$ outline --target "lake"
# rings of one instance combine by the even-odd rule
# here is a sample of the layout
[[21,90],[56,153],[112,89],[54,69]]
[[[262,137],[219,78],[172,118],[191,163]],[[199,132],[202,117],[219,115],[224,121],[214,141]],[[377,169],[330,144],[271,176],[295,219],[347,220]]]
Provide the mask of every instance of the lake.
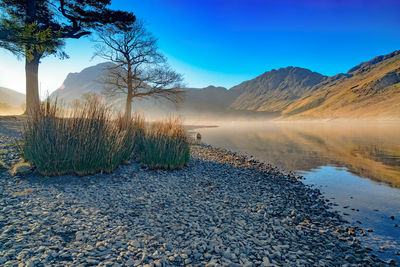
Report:
[[400,263],[400,123],[390,122],[310,122],[306,123],[294,122],[267,122],[223,122],[218,127],[202,128],[195,130],[201,134],[203,142],[216,146],[251,155],[263,161],[277,166],[286,171],[293,171],[305,177],[304,183],[319,188],[328,200],[334,203],[333,208],[339,211],[351,225],[356,225],[363,229],[368,236],[360,236],[365,245],[373,249],[373,253],[383,258],[391,258]]

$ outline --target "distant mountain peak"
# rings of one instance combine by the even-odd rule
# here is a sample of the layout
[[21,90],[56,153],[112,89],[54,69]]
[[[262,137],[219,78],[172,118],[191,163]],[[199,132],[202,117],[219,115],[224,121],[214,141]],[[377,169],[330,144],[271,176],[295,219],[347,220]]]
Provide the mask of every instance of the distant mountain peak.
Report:
[[267,73],[274,72],[290,72],[297,71],[314,72],[306,68],[293,66],[286,66],[288,67],[283,67],[276,69],[272,69],[269,71],[267,71],[263,74]]
[[[323,79],[328,77],[319,73],[311,71],[311,70],[304,68],[300,67],[288,66],[289,67],[284,67],[277,69],[272,69],[269,71],[267,71],[260,75],[255,78],[256,79],[268,77],[280,79],[298,79],[302,80],[303,79],[307,76],[312,76],[317,77]],[[246,81],[241,84],[248,82],[250,81]]]
[[115,64],[111,62],[104,62],[83,69],[79,72],[73,72],[69,73],[61,86],[55,91],[51,94],[51,98],[56,96],[60,99],[63,99],[67,102],[80,98],[84,93],[93,92],[100,93],[104,86],[97,81],[106,74],[107,68],[111,66],[115,66]]
[[231,107],[232,109],[262,111],[275,112],[280,112],[292,102],[295,100],[300,98],[314,90],[314,86],[320,83],[328,77],[304,68],[290,66],[276,70],[275,69],[268,71],[253,79],[242,83],[229,90],[239,95]]

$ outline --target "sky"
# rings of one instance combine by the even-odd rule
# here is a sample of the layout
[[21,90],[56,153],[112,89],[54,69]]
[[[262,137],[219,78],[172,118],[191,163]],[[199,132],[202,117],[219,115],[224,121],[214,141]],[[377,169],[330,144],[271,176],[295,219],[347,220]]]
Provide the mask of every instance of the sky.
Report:
[[[273,69],[290,66],[303,67],[328,76],[347,71],[352,67],[379,55],[387,54],[400,48],[400,0],[223,0],[113,0],[111,8],[133,11],[137,17],[145,20],[148,30],[157,37],[160,49],[167,57],[171,66],[184,76],[186,86],[200,88],[210,85],[221,86],[229,88]],[[64,61],[50,56],[43,59],[39,69],[40,92],[42,97],[60,87],[68,73],[76,72],[105,60],[93,57],[94,47],[90,37],[77,40],[67,40],[65,50],[70,57]],[[0,49],[0,85],[25,93],[24,63],[5,50]]]

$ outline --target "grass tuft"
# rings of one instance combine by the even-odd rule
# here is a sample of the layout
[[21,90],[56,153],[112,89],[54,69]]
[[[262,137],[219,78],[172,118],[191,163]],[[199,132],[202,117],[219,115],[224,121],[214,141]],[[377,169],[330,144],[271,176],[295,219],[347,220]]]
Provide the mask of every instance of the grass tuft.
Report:
[[162,122],[154,123],[148,130],[145,137],[143,148],[138,153],[140,162],[152,169],[158,168],[171,170],[176,169],[180,169],[188,164],[190,156],[190,148],[187,136],[186,135],[181,120],[177,118],[170,118]]

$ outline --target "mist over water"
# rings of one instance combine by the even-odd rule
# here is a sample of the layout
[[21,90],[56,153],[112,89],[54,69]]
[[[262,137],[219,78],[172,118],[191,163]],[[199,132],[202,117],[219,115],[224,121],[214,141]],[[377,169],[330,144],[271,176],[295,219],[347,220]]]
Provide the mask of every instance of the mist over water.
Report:
[[[400,263],[400,256],[396,254],[400,247],[400,228],[394,225],[400,225],[400,126],[398,122],[385,121],[309,122],[235,121],[219,121],[213,124],[219,127],[195,129],[202,135],[202,141],[209,144],[248,154],[268,163],[275,165],[287,171],[294,171],[306,177],[305,183],[318,187],[328,199],[337,204],[334,208],[343,214],[344,218],[354,225],[366,230],[374,230],[361,239],[378,254],[384,258],[393,258]],[[386,250],[381,249],[382,245]]]
[[400,125],[394,122],[365,123],[355,122],[311,122],[307,123],[295,122],[274,122],[268,121],[236,122],[218,122],[214,124],[220,126],[213,128],[204,128],[199,130],[203,137],[203,141],[210,144],[246,153],[254,156],[261,160],[271,163],[285,170],[298,171],[310,171],[322,166],[346,167],[348,171],[364,178],[368,178],[377,182],[384,182],[390,186],[400,188]]

